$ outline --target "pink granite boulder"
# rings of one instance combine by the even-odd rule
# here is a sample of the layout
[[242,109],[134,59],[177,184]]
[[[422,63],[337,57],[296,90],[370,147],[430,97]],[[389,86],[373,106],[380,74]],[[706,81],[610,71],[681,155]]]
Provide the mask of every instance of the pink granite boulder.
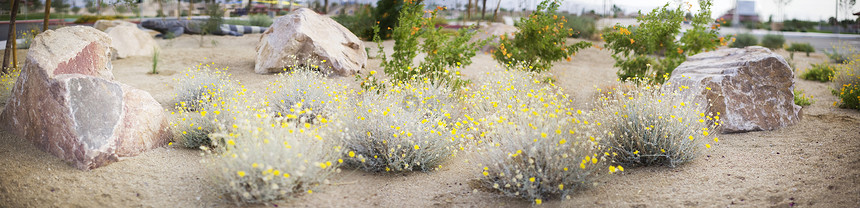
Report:
[[29,51],[23,68],[10,97],[0,117],[7,128],[18,135],[33,142],[39,148],[67,161],[77,168],[85,170],[96,168],[165,144],[169,141],[171,136],[167,130],[167,121],[162,108],[148,93],[114,81],[110,62],[111,52],[111,39],[104,33],[91,27],[74,26],[47,31],[37,36]]
[[799,120],[801,107],[794,104],[794,76],[793,71],[782,57],[766,48],[757,46],[752,47],[724,49],[698,54],[690,57],[673,71],[668,83],[694,86],[700,86],[698,92],[711,102],[709,111],[715,115],[720,112],[720,128],[723,133],[741,132],[765,130],[772,130],[794,124]]

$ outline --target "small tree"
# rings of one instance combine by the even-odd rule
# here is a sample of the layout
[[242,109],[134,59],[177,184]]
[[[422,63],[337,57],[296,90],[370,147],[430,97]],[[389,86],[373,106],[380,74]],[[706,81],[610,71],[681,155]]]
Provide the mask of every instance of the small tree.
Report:
[[552,62],[561,60],[565,58],[569,60],[578,50],[592,46],[590,42],[578,42],[568,46],[565,39],[575,33],[570,29],[565,29],[564,24],[567,20],[562,16],[555,15],[560,3],[558,0],[544,0],[538,6],[536,10],[527,18],[521,19],[516,25],[519,31],[513,38],[503,35],[500,38],[499,50],[493,52],[493,58],[501,64],[509,68],[518,68],[525,69],[529,71],[541,72],[549,70],[552,66]]
[[663,83],[677,66],[686,60],[687,56],[710,50],[714,50],[719,46],[728,44],[724,37],[719,37],[718,30],[720,24],[710,25],[713,21],[710,10],[711,0],[700,0],[700,12],[692,17],[692,28],[687,30],[680,39],[676,38],[680,33],[681,22],[685,14],[680,6],[673,10],[669,9],[668,3],[662,7],[653,10],[647,14],[641,14],[637,19],[638,26],[629,26],[625,27],[617,25],[612,28],[616,31],[605,33],[602,37],[606,43],[606,47],[614,53],[612,57],[616,60],[615,67],[619,67],[618,76],[621,80],[627,81],[633,78],[641,78],[650,77],[651,83]]

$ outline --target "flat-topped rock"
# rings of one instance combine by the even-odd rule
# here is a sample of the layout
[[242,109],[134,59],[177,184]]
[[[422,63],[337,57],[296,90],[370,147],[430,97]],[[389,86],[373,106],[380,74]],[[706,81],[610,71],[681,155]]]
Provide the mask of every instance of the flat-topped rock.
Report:
[[701,90],[692,93],[699,93],[712,102],[709,111],[715,115],[720,112],[720,128],[722,133],[742,132],[764,130],[772,130],[794,124],[799,120],[801,107],[794,104],[794,73],[782,56],[758,45],[744,48],[733,48],[701,53],[690,57],[673,71],[668,83],[676,84],[701,86]]
[[134,156],[146,150],[161,146],[167,143],[171,136],[167,130],[167,121],[163,109],[148,93],[114,81],[110,62],[111,52],[111,40],[106,34],[91,27],[79,26],[72,26],[44,32],[36,37],[28,53],[24,66],[5,107],[0,115],[0,119],[8,129],[23,138],[31,141],[39,148],[71,163],[76,168],[87,170],[106,165],[117,161],[122,157]]

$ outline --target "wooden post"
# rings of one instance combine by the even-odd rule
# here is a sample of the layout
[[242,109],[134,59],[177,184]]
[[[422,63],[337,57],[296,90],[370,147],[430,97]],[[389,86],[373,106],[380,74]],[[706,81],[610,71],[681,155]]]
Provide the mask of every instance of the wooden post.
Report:
[[19,5],[19,0],[12,0],[12,10],[10,16],[10,29],[8,33],[8,38],[4,52],[4,56],[2,66],[2,73],[8,73],[10,62],[10,55],[14,56],[14,51],[16,50],[14,44],[16,40],[16,32],[15,23],[18,11]]
[[42,32],[46,31],[48,29],[48,25],[50,16],[50,10],[51,0],[46,0],[45,5],[44,19],[43,26],[43,30]]

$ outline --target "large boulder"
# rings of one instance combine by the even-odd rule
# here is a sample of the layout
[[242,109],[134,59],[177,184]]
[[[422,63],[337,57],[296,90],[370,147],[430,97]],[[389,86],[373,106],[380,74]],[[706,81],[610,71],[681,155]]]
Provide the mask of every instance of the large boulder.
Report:
[[690,57],[674,70],[668,82],[676,85],[699,86],[696,92],[702,95],[712,103],[708,110],[715,115],[720,112],[720,132],[727,133],[766,130],[773,130],[796,123],[800,118],[801,107],[793,103],[794,73],[783,57],[765,48],[756,45],[752,47],[724,49],[698,54]]
[[110,28],[117,26],[135,26],[136,28],[136,24],[129,22],[121,20],[98,20],[94,23],[93,27],[101,31],[106,31]]
[[481,51],[486,52],[490,52],[498,49],[499,44],[500,40],[500,36],[505,35],[509,36],[507,37],[512,39],[513,35],[519,30],[515,27],[510,25],[499,23],[490,23],[486,26],[481,28],[472,39],[475,41],[490,39],[490,40],[486,45],[482,46]]
[[156,49],[157,51],[158,45],[151,35],[134,25],[119,25],[109,28],[105,32],[112,40],[111,47],[115,49],[115,54],[117,58],[126,58],[132,56],[151,56]]
[[134,156],[146,150],[164,145],[171,139],[164,110],[148,93],[114,81],[110,61],[111,52],[110,45],[112,41],[106,34],[91,27],[79,26],[72,26],[44,32],[36,37],[27,55],[25,64],[15,85],[8,101],[0,116],[4,126],[21,137],[31,141],[42,150],[53,154],[71,163],[74,167],[85,170],[96,168],[117,161],[122,157]]
[[330,18],[322,16],[307,8],[301,8],[289,14],[275,19],[273,24],[264,32],[256,48],[257,53],[255,65],[255,72],[261,74],[282,72],[285,67],[289,67],[295,64],[310,64],[319,65],[323,71],[343,76],[353,75],[363,68],[367,61],[367,53],[361,40],[347,29]]

